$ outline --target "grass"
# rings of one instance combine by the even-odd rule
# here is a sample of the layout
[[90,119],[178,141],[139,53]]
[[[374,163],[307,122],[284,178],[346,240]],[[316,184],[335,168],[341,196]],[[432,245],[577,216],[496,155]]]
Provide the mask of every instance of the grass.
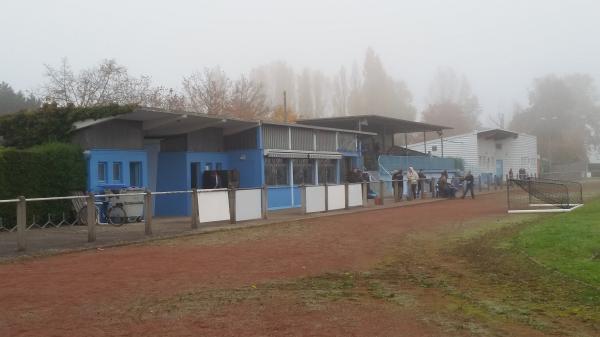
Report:
[[525,228],[517,235],[514,241],[515,246],[540,263],[547,267],[560,272],[575,279],[596,287],[600,287],[600,199],[595,199],[581,208],[569,213],[549,217],[545,217]]

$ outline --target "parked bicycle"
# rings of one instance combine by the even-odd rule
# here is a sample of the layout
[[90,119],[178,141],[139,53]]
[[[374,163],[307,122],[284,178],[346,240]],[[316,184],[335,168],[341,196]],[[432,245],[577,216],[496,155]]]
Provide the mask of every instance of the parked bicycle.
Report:
[[[108,222],[105,222],[114,226],[121,226],[126,223],[129,219],[123,207],[123,203],[117,202],[113,203],[109,201],[105,201],[103,202],[96,202],[94,208],[95,214],[95,218],[98,223],[104,223],[100,221],[104,219]],[[81,224],[87,225],[88,213],[88,206],[84,205],[78,212],[78,219]]]

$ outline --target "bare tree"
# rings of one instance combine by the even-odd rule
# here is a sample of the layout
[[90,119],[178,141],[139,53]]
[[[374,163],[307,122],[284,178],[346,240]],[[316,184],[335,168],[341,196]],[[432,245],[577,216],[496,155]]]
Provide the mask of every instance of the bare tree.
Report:
[[344,116],[348,115],[349,86],[346,74],[346,69],[342,66],[339,71],[334,78],[332,102],[333,110],[334,115],[340,116]]
[[146,76],[135,77],[130,75],[125,67],[120,65],[113,59],[104,60],[97,66],[83,70],[76,74],[71,68],[67,59],[63,58],[59,66],[55,67],[49,65],[45,65],[46,70],[45,75],[47,79],[42,88],[42,94],[45,100],[55,102],[59,105],[73,104],[81,107],[109,104],[113,103],[120,104],[126,104],[133,103],[145,105],[152,90],[150,77]]
[[189,108],[193,111],[210,115],[218,115],[226,113],[227,111],[231,88],[231,82],[220,67],[206,68],[201,72],[196,72],[187,77],[184,77],[182,84],[186,97]]
[[228,114],[234,117],[249,119],[265,119],[269,117],[269,109],[265,102],[266,97],[264,93],[263,86],[259,83],[250,80],[243,75],[234,83],[230,96],[230,99],[228,105]]

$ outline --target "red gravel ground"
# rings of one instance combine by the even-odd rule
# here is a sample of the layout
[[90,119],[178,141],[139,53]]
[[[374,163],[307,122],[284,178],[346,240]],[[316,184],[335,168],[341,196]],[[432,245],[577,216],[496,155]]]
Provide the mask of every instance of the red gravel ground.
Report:
[[[475,200],[456,200],[312,219],[289,225],[277,225],[210,234],[147,245],[132,246],[60,255],[0,265],[0,336],[314,336],[437,336],[443,334],[436,325],[429,324],[408,308],[399,308],[372,300],[350,301],[332,301],[314,306],[301,305],[295,296],[274,296],[251,301],[228,299],[227,303],[208,308],[202,307],[202,301],[185,310],[166,311],[170,302],[178,304],[177,296],[196,291],[234,291],[268,283],[292,281],[304,277],[321,275],[325,273],[367,270],[382,260],[393,247],[408,234],[490,215],[505,214],[504,193],[482,196]],[[153,301],[167,300],[158,313],[152,311]],[[206,301],[207,307],[214,303],[214,298]]]

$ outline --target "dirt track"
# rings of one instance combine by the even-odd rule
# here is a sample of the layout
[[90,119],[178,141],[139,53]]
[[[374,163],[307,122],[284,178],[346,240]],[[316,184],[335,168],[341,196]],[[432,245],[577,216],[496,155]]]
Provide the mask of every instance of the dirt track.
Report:
[[229,292],[239,290],[248,291],[267,283],[287,281],[334,272],[367,271],[385,258],[387,253],[410,233],[415,233],[480,217],[505,214],[504,194],[492,194],[473,200],[457,200],[316,219],[285,225],[278,225],[216,233],[140,246],[131,246],[55,256],[0,266],[0,306],[3,313],[0,317],[0,336],[127,336],[134,335],[157,336],[313,336],[442,335],[438,327],[427,323],[410,310],[394,308],[374,301],[334,301],[313,307],[299,303],[293,295],[261,298],[254,302],[237,301],[230,296],[217,307],[204,307],[214,302],[209,298],[184,311],[170,311],[163,306],[156,307],[162,312],[144,312],[156,301],[185,301],[182,294],[206,290]]

